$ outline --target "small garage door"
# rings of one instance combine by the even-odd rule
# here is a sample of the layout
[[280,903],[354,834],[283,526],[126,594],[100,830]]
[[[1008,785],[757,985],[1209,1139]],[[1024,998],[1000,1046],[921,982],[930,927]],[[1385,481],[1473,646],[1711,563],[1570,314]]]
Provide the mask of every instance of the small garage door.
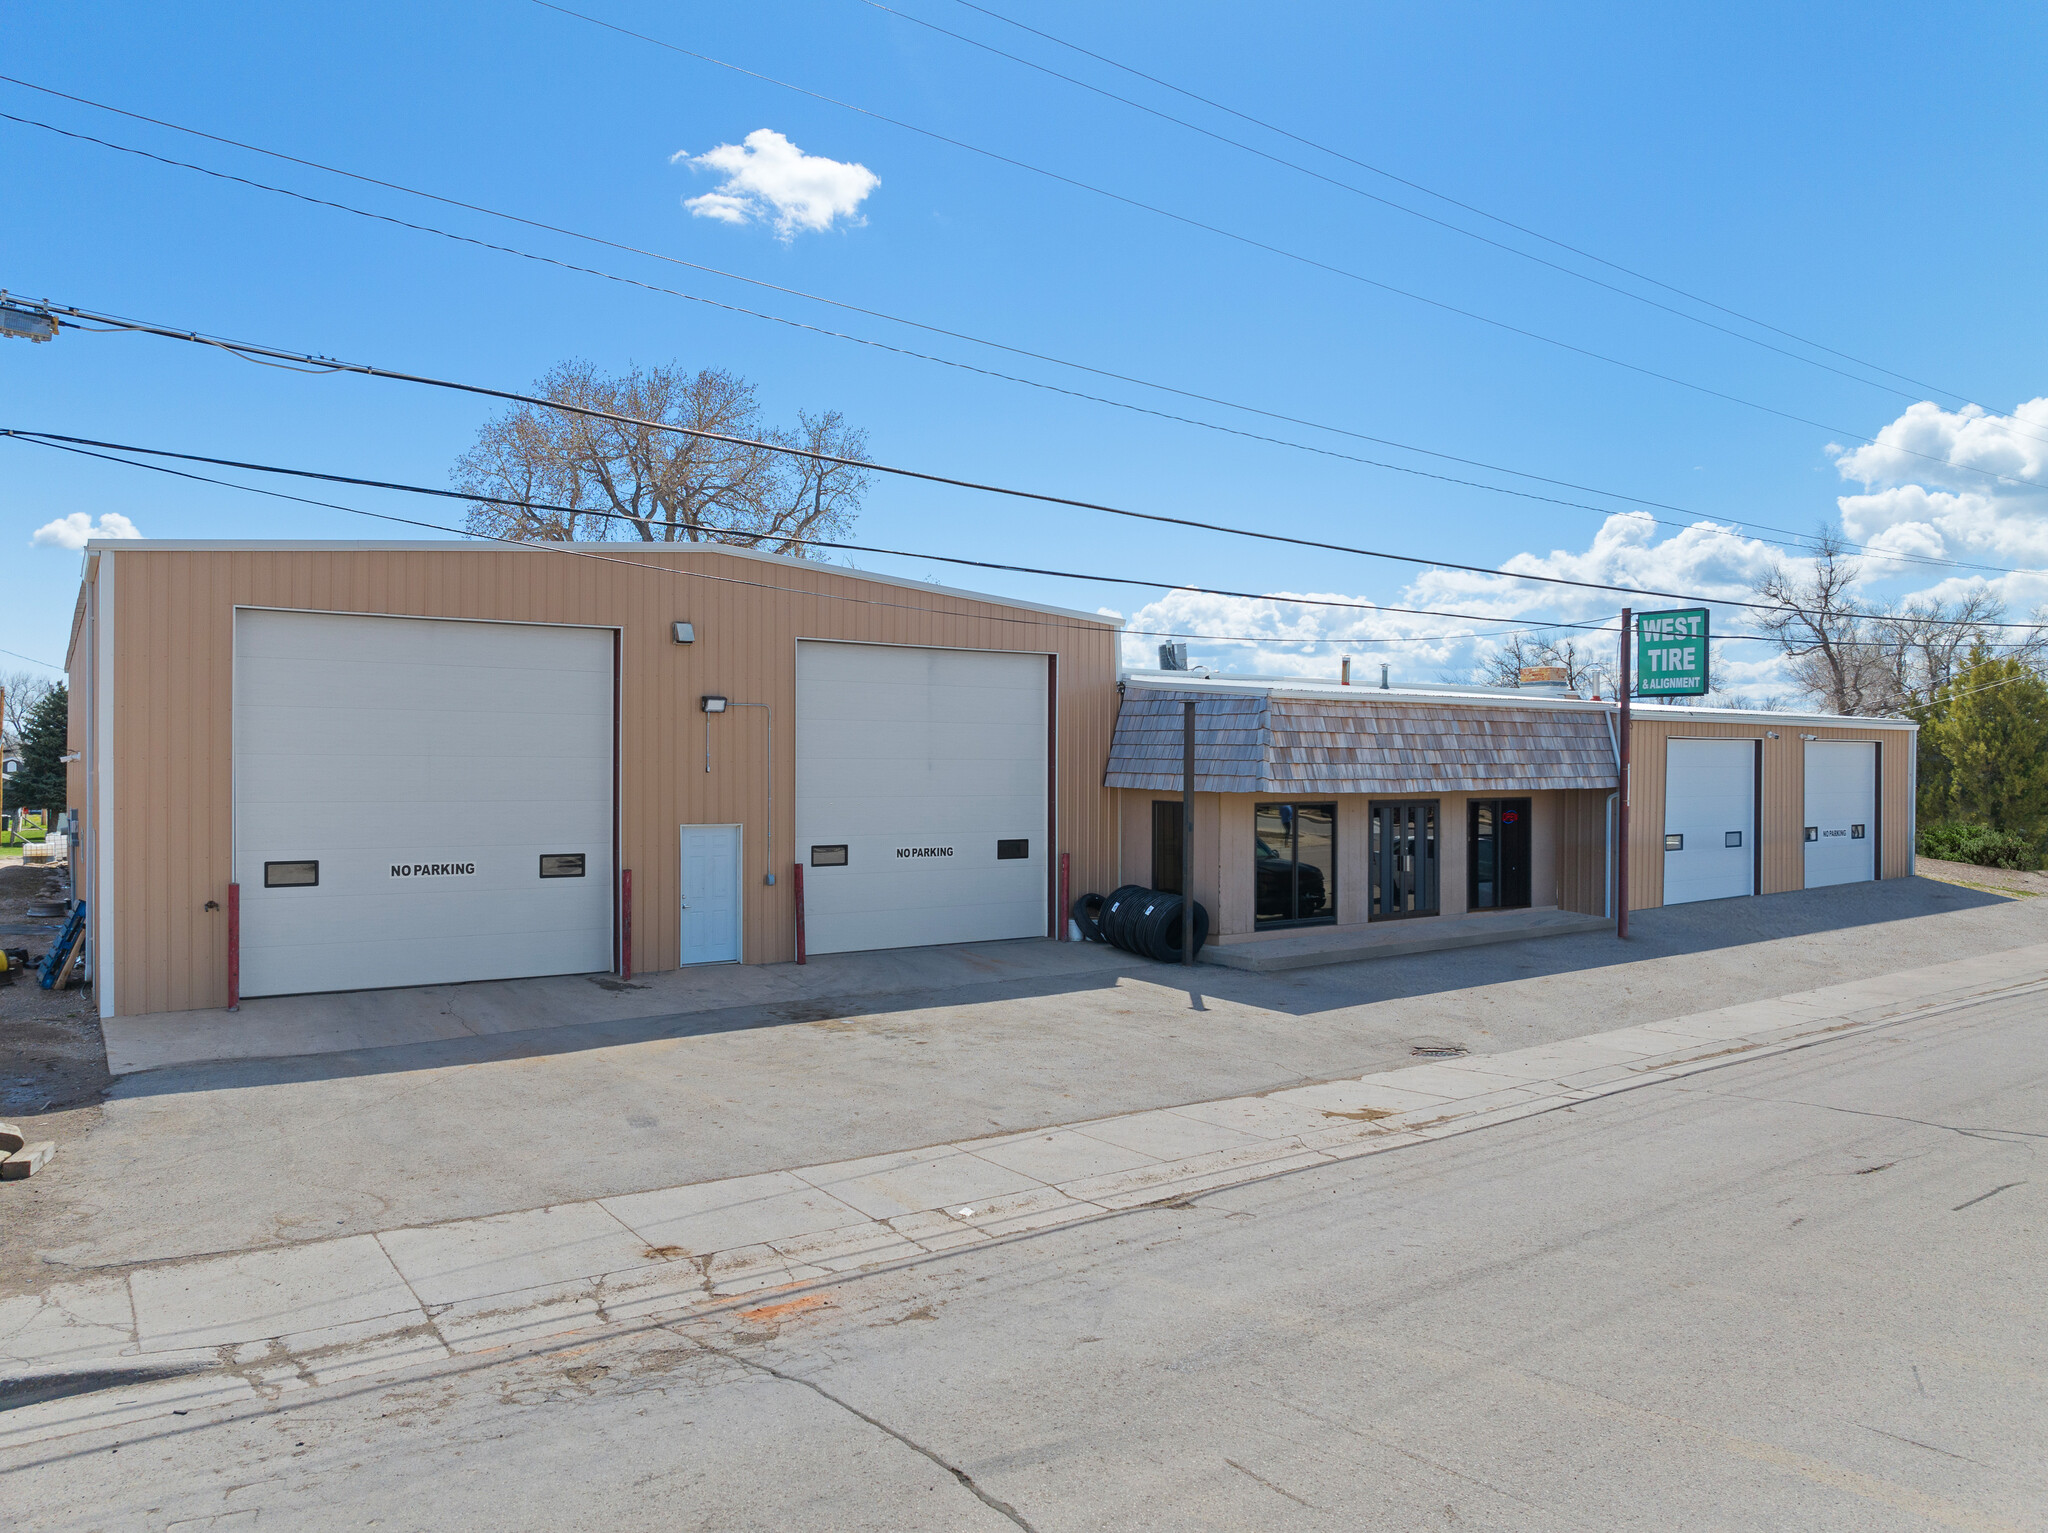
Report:
[[253,996],[599,971],[612,967],[613,636],[609,630],[243,609],[237,613],[233,727],[236,877],[242,896],[242,994]]
[[1671,738],[1667,748],[1664,848],[1664,901],[1665,905],[1754,894],[1757,742],[1745,739],[1727,740]]
[[1877,745],[1873,742],[1809,741],[1804,745],[1804,885],[1809,888],[1871,880],[1876,876]]
[[1043,655],[805,641],[797,647],[796,796],[797,854],[805,862],[807,950],[824,953],[1045,935],[1048,922],[1048,661]]

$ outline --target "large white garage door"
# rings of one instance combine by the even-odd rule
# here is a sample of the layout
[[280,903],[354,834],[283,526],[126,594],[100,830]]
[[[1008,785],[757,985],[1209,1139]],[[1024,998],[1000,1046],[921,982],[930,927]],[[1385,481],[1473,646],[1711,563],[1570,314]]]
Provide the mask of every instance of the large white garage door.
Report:
[[1671,738],[1667,746],[1665,816],[1664,901],[1666,905],[1754,894],[1756,743],[1752,740],[1720,740]]
[[1877,745],[1873,742],[1809,741],[1804,745],[1804,885],[1809,888],[1868,880],[1875,878]]
[[807,641],[798,646],[796,742],[797,855],[804,863],[808,950],[823,953],[1044,935],[1048,920],[1048,666],[1045,656]]
[[242,609],[236,616],[234,715],[235,874],[242,900],[241,992],[253,996],[599,971],[612,967],[613,636],[608,630]]

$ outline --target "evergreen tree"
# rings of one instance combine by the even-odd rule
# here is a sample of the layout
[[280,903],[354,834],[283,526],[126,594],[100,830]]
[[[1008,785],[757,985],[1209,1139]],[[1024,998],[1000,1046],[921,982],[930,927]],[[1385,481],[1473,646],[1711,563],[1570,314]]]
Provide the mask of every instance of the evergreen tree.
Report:
[[1932,752],[1938,753],[1945,801],[1940,806],[1944,818],[1987,825],[2037,842],[2048,829],[2048,682],[2018,659],[1990,657],[1980,649],[1936,700],[1922,729]]
[[37,704],[22,732],[22,769],[5,780],[5,807],[10,811],[48,809],[52,830],[57,817],[68,807],[66,767],[61,759],[67,750],[68,718],[68,692],[62,684],[51,689]]

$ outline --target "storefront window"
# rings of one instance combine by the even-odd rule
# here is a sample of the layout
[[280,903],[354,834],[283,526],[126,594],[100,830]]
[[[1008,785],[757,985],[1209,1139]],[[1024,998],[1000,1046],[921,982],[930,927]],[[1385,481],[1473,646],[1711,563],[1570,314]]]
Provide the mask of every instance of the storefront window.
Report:
[[1260,927],[1307,922],[1335,922],[1337,906],[1336,859],[1336,804],[1269,803],[1255,805],[1255,924]]

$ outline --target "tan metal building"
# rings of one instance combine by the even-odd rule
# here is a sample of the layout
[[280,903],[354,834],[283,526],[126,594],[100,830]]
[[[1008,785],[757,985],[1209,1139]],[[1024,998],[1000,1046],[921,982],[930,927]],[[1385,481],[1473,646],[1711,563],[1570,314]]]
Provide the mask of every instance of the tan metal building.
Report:
[[255,995],[614,969],[628,940],[636,969],[794,957],[796,864],[803,866],[812,952],[1057,933],[1060,853],[1070,855],[1075,888],[1112,885],[1117,872],[1115,806],[1100,777],[1115,716],[1117,622],[1082,613],[716,546],[491,547],[474,544],[97,541],[89,545],[69,650],[73,804],[82,818],[94,981],[102,1016],[223,1006],[230,993],[230,886],[239,894],[241,993]]
[[[1620,765],[1617,706],[1591,699],[1485,690],[1391,689],[1128,671],[1105,781],[1118,794],[1123,882],[1180,890],[1184,703],[1196,703],[1195,829],[1187,866],[1221,944],[1300,936],[1303,928],[1545,909],[1612,916]],[[1916,726],[1903,722],[1645,705],[1632,710],[1630,909],[1911,874]]]

